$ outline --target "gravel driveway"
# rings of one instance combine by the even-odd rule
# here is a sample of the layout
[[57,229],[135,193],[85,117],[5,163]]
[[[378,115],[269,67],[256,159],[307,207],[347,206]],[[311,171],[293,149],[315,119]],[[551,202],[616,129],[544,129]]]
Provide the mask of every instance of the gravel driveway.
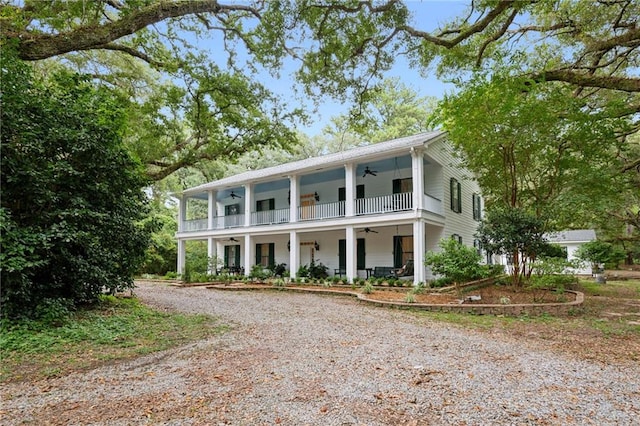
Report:
[[575,360],[511,338],[459,329],[450,325],[430,321],[427,315],[367,306],[347,297],[271,292],[226,292],[195,288],[178,288],[142,283],[135,293],[144,301],[153,305],[182,311],[213,314],[232,327],[228,333],[198,343],[85,372],[35,383],[10,383],[2,387],[2,424],[151,425],[491,425],[638,425],[640,421],[640,366],[610,366]]

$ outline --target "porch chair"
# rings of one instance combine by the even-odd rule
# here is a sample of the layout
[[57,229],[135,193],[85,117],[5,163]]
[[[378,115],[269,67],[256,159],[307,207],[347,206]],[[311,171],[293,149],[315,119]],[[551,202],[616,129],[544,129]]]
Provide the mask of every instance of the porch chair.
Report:
[[413,276],[414,274],[414,266],[413,259],[408,259],[405,265],[400,268],[393,271],[393,275],[397,278],[402,277]]

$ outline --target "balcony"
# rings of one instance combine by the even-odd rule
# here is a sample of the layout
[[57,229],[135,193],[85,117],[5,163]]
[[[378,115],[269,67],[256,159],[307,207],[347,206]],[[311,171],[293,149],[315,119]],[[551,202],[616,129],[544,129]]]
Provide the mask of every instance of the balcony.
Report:
[[[413,193],[408,192],[360,199],[354,200],[355,215],[360,216],[396,212],[409,211],[413,209]],[[322,203],[300,206],[297,210],[297,220],[301,222],[345,217],[346,206],[344,200],[335,202]],[[286,208],[251,213],[250,226],[273,225],[290,223],[290,209]],[[245,214],[240,214],[215,217],[213,221],[213,229],[226,229],[245,226]],[[208,229],[208,219],[184,220],[180,229],[183,232],[203,231]],[[443,213],[442,201],[424,193],[423,204],[426,211],[442,215]]]

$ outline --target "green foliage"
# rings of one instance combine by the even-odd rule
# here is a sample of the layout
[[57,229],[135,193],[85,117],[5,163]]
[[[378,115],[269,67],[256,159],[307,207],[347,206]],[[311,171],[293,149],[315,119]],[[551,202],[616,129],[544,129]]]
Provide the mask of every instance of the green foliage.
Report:
[[260,280],[264,280],[273,276],[273,274],[272,270],[261,265],[253,265],[250,272],[249,277],[254,278]]
[[440,277],[430,282],[430,286],[434,288],[438,288],[450,286],[450,285],[454,284],[453,280],[451,278],[444,276],[446,277]]
[[151,242],[145,254],[145,259],[140,271],[142,273],[161,275],[165,275],[170,272],[175,272],[177,263],[177,246],[175,240],[175,234],[177,231],[177,212],[175,208],[171,208],[166,206],[163,199],[154,200],[150,203],[151,209],[148,215],[142,222],[143,226],[149,226],[154,228],[155,230],[151,236]]
[[30,68],[15,58],[14,54],[5,48],[3,52],[2,81],[2,213],[2,286],[1,299],[4,317],[33,316],[37,307],[46,301],[62,299],[75,303],[95,302],[104,289],[112,292],[133,287],[133,274],[139,270],[153,225],[140,223],[147,209],[143,187],[146,183],[139,165],[124,149],[122,138],[124,119],[122,108],[123,101],[105,88],[96,88],[79,76],[66,73],[55,74],[44,83],[33,78]]
[[370,282],[366,282],[364,286],[362,288],[362,293],[365,294],[369,294],[373,293],[374,289],[373,288],[373,284]]
[[445,238],[440,240],[439,245],[442,251],[428,251],[425,257],[425,265],[431,268],[434,274],[441,275],[455,283],[457,285],[480,277],[482,273],[482,269],[480,263],[482,259],[480,255],[475,248],[466,246],[451,238]]
[[297,277],[305,278],[320,279],[324,279],[328,277],[328,272],[329,268],[322,263],[316,263],[313,261],[308,265],[301,265],[297,272]]
[[625,253],[619,248],[609,243],[598,240],[594,240],[581,245],[575,253],[577,258],[591,263],[594,272],[603,268],[605,264],[617,264],[624,259]]
[[486,212],[485,217],[478,228],[477,235],[483,248],[491,253],[510,255],[513,261],[512,280],[513,285],[520,285],[524,277],[529,275],[531,271],[527,267],[527,262],[536,258],[548,245],[544,237],[545,228],[542,220],[528,213],[524,209],[494,206]]

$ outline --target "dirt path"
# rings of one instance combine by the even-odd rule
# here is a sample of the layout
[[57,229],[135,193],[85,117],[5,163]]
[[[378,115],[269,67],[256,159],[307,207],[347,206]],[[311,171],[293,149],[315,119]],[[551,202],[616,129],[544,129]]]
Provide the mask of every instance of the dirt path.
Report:
[[626,364],[611,365],[575,359],[546,350],[538,341],[529,342],[502,335],[487,335],[429,321],[428,317],[407,312],[370,307],[348,298],[276,292],[218,292],[201,288],[177,288],[143,283],[136,293],[143,301],[162,308],[213,314],[232,326],[230,331],[222,336],[135,360],[35,383],[11,383],[2,387],[2,424],[183,425],[385,425],[492,424],[633,425],[640,416],[640,367]]

